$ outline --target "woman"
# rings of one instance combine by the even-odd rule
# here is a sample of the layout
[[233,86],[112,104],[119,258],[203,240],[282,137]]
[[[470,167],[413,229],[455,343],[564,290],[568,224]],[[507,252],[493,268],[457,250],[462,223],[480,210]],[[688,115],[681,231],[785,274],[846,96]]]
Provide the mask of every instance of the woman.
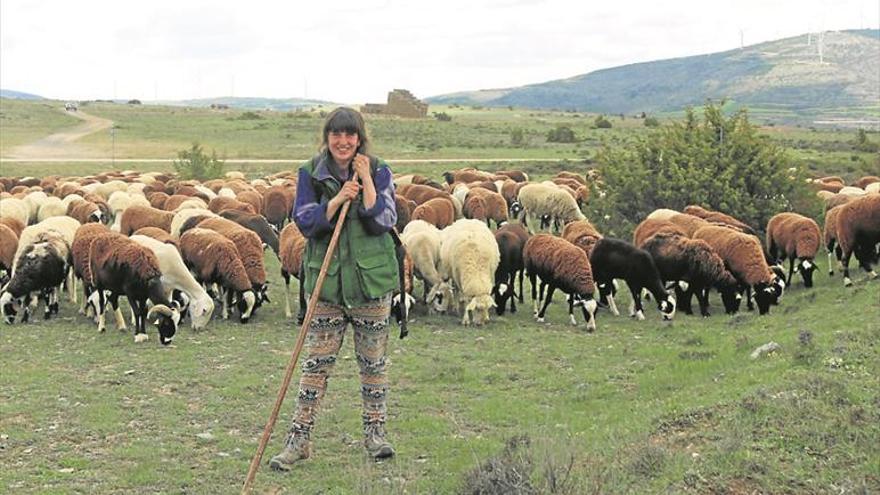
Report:
[[336,251],[329,266],[307,334],[308,355],[303,364],[296,410],[283,450],[269,461],[273,469],[287,471],[297,461],[309,458],[311,453],[310,435],[320,401],[326,390],[327,381],[334,365],[348,324],[353,326],[355,352],[360,369],[365,446],[369,455],[377,459],[394,456],[394,451],[385,434],[387,385],[385,366],[391,293],[399,282],[393,241],[389,233],[397,219],[391,170],[385,162],[366,154],[368,142],[363,117],[353,109],[340,107],[331,112],[325,121],[321,151],[299,169],[297,193],[293,214],[294,220],[308,242],[304,256],[304,286],[307,294],[312,294],[338,216],[344,203],[351,201],[340,235]]

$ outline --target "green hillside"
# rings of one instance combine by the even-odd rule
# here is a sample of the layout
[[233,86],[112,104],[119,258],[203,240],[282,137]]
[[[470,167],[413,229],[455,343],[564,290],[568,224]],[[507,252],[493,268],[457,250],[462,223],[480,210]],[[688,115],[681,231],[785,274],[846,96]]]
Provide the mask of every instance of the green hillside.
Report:
[[635,64],[600,70],[566,79],[503,90],[464,92],[427,99],[428,102],[567,109],[605,113],[674,112],[689,105],[700,105],[707,99],[727,99],[734,104],[787,116],[786,120],[809,118],[878,118],[880,111],[880,30],[860,30],[798,36],[718,53]]

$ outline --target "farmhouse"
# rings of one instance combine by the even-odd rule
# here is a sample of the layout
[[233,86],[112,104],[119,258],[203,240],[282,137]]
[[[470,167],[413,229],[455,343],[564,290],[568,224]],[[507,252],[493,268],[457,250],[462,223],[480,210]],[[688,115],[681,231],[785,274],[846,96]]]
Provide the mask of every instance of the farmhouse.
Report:
[[387,104],[375,104],[369,103],[361,107],[362,113],[393,115],[411,118],[423,118],[427,116],[427,111],[428,105],[415,97],[410,91],[403,89],[395,89],[388,93]]

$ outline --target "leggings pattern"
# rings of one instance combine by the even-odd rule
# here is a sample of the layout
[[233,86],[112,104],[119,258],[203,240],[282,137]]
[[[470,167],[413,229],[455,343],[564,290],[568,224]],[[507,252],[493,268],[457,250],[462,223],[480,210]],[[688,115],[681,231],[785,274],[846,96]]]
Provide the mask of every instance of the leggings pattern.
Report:
[[296,411],[290,431],[291,435],[308,438],[314,423],[320,403],[327,389],[327,382],[337,361],[337,356],[342,344],[347,326],[350,322],[353,328],[355,352],[360,371],[363,412],[362,418],[365,432],[369,426],[384,425],[387,417],[386,405],[388,389],[386,377],[386,355],[390,306],[390,295],[362,306],[347,309],[339,305],[318,301],[307,335],[308,355],[303,363]]

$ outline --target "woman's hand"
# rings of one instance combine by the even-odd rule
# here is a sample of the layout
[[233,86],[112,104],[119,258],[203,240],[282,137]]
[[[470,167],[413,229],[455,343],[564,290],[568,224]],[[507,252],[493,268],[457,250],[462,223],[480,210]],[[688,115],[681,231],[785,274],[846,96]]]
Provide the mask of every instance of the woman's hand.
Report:
[[347,201],[353,200],[357,196],[361,186],[354,180],[344,182],[339,192],[328,202],[326,214],[328,221],[332,219],[341,206]]
[[356,175],[356,176],[360,178],[361,182],[371,181],[370,166],[370,161],[368,157],[364,154],[358,153],[355,157],[352,162],[352,166]]

